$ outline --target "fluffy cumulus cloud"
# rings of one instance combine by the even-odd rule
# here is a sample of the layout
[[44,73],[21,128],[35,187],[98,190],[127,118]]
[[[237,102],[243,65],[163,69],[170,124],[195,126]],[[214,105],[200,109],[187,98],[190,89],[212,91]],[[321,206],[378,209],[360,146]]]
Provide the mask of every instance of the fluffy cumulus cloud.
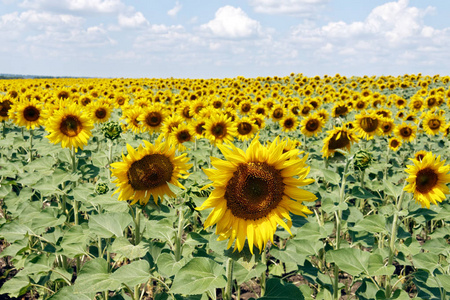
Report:
[[308,16],[312,16],[325,6],[330,0],[250,0],[249,3],[253,8],[255,12],[269,14],[284,14],[289,15]]
[[211,32],[214,36],[226,38],[244,38],[253,36],[258,35],[261,31],[261,26],[259,22],[250,18],[240,7],[235,7],[227,5],[218,9],[215,14],[215,18],[207,23],[200,26],[202,30]]
[[121,27],[130,28],[135,28],[144,26],[150,24],[141,12],[135,12],[134,14],[128,15],[120,13],[118,16],[118,22]]
[[424,24],[424,17],[433,11],[432,7],[421,9],[410,6],[408,0],[400,0],[396,2],[389,2],[374,8],[366,18],[362,21],[347,23],[342,21],[329,23],[320,27],[316,27],[309,25],[300,25],[293,28],[291,37],[295,44],[302,48],[312,51],[314,57],[319,59],[343,61],[354,65],[369,64],[376,64],[388,66],[394,66],[400,64],[412,63],[414,57],[417,65],[426,64],[434,58],[426,53],[431,51],[424,51],[425,46],[432,47],[434,56],[444,58],[449,46],[450,28],[438,30]]

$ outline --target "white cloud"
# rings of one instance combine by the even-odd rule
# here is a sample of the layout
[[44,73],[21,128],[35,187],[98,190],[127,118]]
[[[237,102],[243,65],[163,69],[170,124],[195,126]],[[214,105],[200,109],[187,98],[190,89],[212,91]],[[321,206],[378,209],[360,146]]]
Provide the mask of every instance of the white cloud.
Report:
[[241,38],[253,36],[259,34],[261,30],[261,26],[259,22],[248,17],[248,16],[240,7],[236,8],[232,6],[227,5],[218,9],[216,13],[214,19],[205,24],[201,25],[200,29],[212,32],[212,34],[218,37],[233,38]]
[[323,9],[330,0],[250,0],[249,3],[254,9],[255,12],[269,14],[284,14],[288,15],[311,16],[315,14],[320,10]]
[[121,27],[130,28],[135,28],[144,26],[150,24],[141,12],[135,12],[134,14],[129,16],[121,13],[118,16],[118,22]]
[[168,15],[172,17],[175,17],[178,13],[181,10],[182,6],[177,0],[175,6],[176,7],[174,7],[167,12]]
[[43,10],[60,11],[82,12],[111,13],[117,12],[123,10],[126,6],[119,0],[57,0],[59,1],[51,0],[24,0],[20,6],[27,8]]

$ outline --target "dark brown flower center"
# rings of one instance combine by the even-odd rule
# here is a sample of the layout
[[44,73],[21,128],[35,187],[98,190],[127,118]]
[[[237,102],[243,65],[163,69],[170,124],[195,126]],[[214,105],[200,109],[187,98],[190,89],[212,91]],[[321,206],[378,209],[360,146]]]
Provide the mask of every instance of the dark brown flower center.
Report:
[[268,215],[273,209],[277,207],[283,197],[285,184],[283,182],[283,178],[280,171],[265,163],[258,162],[243,163],[238,166],[232,177],[227,184],[224,198],[226,199],[228,209],[230,209],[233,215],[238,218],[256,220]]
[[245,104],[242,104],[241,109],[242,112],[244,113],[248,113],[251,109],[251,104],[247,103],[243,103]]
[[260,108],[257,108],[255,112],[257,113],[255,114],[260,114],[264,115],[265,113],[265,109],[262,107],[258,107]]
[[319,127],[319,121],[315,119],[311,119],[310,121],[309,119],[305,126],[305,129],[310,132],[315,132]]
[[283,125],[284,128],[289,129],[293,128],[295,124],[295,122],[292,118],[288,118],[284,120]]
[[182,113],[185,118],[189,119],[193,117],[190,113],[190,109],[187,105],[183,110]]
[[162,115],[158,112],[151,112],[147,114],[145,120],[146,124],[150,126],[151,127],[157,127],[161,125],[162,121]]
[[0,116],[3,117],[8,117],[8,113],[11,107],[12,102],[8,100],[3,100],[5,101],[0,102]]
[[382,128],[382,129],[384,133],[388,133],[390,132],[392,128],[392,124],[390,123],[383,123]]
[[284,112],[282,108],[276,108],[273,112],[272,116],[274,117],[272,118],[278,119],[282,118],[284,114]]
[[335,110],[335,115],[338,116],[344,115],[348,112],[348,108],[346,106],[342,105],[343,106],[337,106]]
[[402,128],[401,128],[399,132],[402,137],[407,138],[411,136],[412,134],[412,129],[408,127],[404,127]]
[[362,109],[365,108],[365,102],[363,101],[358,101],[356,105],[356,106],[358,109]]
[[435,130],[439,128],[441,124],[441,123],[439,119],[431,119],[430,121],[429,119],[428,125],[430,129]]
[[365,132],[370,133],[375,131],[378,127],[378,120],[377,118],[369,117],[365,117],[360,120],[360,126]]
[[195,129],[196,133],[200,135],[203,134],[204,130],[205,132],[204,124],[205,126],[205,122],[201,121],[203,122],[198,123],[195,127]]
[[23,116],[27,121],[32,122],[38,120],[40,116],[40,112],[39,109],[34,106],[29,106],[25,108],[23,112]]
[[426,168],[421,170],[417,173],[416,182],[416,189],[421,193],[427,193],[431,191],[436,185],[438,180],[438,174],[436,174],[435,170],[434,170],[430,168]]
[[227,133],[226,129],[226,125],[222,123],[216,123],[218,124],[214,124],[211,129],[211,134],[217,138],[223,138],[226,134]]
[[223,105],[222,101],[214,101],[213,103],[213,107],[217,109],[222,107]]
[[82,124],[80,120],[77,116],[71,115],[66,115],[62,120],[60,124],[60,132],[69,137],[74,137],[78,135],[82,130],[83,128]]
[[399,145],[399,141],[394,139],[394,140],[391,141],[391,147],[394,148],[398,147]]
[[96,118],[101,120],[105,118],[107,116],[107,112],[106,109],[102,108],[98,108],[95,112],[95,114]]
[[240,122],[237,127],[238,133],[241,135],[246,135],[252,132],[252,128],[253,128],[251,124],[247,122]]
[[174,169],[173,165],[169,158],[164,155],[160,154],[151,154],[145,156],[139,160],[132,163],[127,173],[128,178],[129,182],[133,189],[139,191],[152,189],[163,185],[171,181],[172,174]]
[[60,91],[57,96],[59,99],[65,99],[69,98],[70,95],[69,94],[67,91]]
[[334,134],[329,141],[328,147],[330,150],[334,150],[343,148],[349,145],[350,141],[347,132],[343,131],[341,131]]
[[178,132],[177,131],[176,136],[177,140],[179,143],[183,143],[191,140],[192,137],[188,130],[182,130]]

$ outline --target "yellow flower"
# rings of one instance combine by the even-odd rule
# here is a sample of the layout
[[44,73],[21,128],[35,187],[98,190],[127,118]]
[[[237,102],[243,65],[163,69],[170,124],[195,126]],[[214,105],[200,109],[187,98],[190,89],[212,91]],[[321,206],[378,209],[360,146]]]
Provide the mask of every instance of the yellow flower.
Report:
[[9,115],[11,119],[13,119],[15,123],[19,126],[24,126],[28,129],[34,129],[35,127],[44,125],[43,109],[43,105],[35,99],[26,100],[14,103],[12,107],[9,111]]
[[236,239],[234,249],[240,251],[244,248],[246,238],[250,249],[253,254],[253,245],[262,250],[270,239],[273,243],[273,237],[278,224],[290,233],[291,221],[290,213],[304,216],[312,212],[301,201],[316,201],[316,196],[312,193],[297,187],[311,184],[314,179],[306,179],[310,169],[305,164],[306,158],[300,159],[296,150],[288,151],[283,154],[285,143],[280,143],[278,138],[266,148],[260,144],[257,137],[254,138],[246,152],[232,145],[217,145],[226,159],[224,160],[212,157],[211,162],[216,169],[204,169],[205,173],[213,181],[209,186],[215,187],[208,198],[198,210],[214,208],[204,223],[205,228],[216,225],[216,234],[220,235],[219,240],[229,239],[228,249]]
[[394,137],[389,140],[389,148],[394,151],[397,151],[400,147],[402,143],[400,139]]
[[232,122],[232,118],[222,114],[213,115],[205,121],[204,129],[205,127],[205,137],[211,141],[214,145],[224,143],[228,143],[232,142],[237,134],[237,130],[236,125]]
[[180,178],[187,178],[188,174],[187,170],[192,166],[187,163],[189,159],[186,152],[179,156],[175,157],[175,149],[171,147],[169,142],[161,142],[162,134],[154,144],[144,140],[144,148],[141,144],[136,150],[128,144],[126,145],[128,153],[126,156],[122,154],[122,161],[113,163],[111,165],[112,176],[117,178],[113,181],[119,187],[113,194],[120,193],[118,199],[122,201],[130,200],[132,205],[139,201],[141,205],[146,205],[151,197],[157,205],[159,199],[166,195],[173,197],[174,195],[170,189],[168,183],[184,188],[178,180]]
[[335,127],[332,131],[327,131],[328,135],[323,141],[324,145],[322,149],[323,157],[328,157],[333,155],[337,149],[344,149],[350,151],[351,146],[353,142],[358,142],[358,137],[354,133],[352,129],[348,129],[344,127]]
[[408,124],[404,123],[401,124],[396,126],[394,131],[396,135],[406,142],[410,142],[413,141],[416,135],[416,126],[412,126]]
[[310,115],[304,118],[300,123],[301,133],[302,133],[307,136],[317,136],[318,133],[322,131],[322,127],[324,126],[325,122],[323,118],[322,119],[319,115],[313,114],[315,115]]
[[441,161],[439,155],[437,158],[429,151],[423,158],[422,160],[411,159],[414,165],[408,165],[405,171],[409,176],[406,180],[409,184],[403,189],[406,191],[414,194],[414,199],[424,207],[430,208],[430,203],[437,204],[446,198],[445,194],[449,194],[449,189],[447,185],[450,181],[450,174],[447,173],[450,171],[450,166],[445,166],[445,160]]
[[92,134],[91,131],[94,127],[93,123],[88,114],[83,113],[78,105],[72,104],[55,112],[47,121],[46,130],[50,133],[46,137],[54,144],[61,142],[61,146],[64,148],[69,148],[74,147],[75,149],[80,148],[87,144],[88,140]]

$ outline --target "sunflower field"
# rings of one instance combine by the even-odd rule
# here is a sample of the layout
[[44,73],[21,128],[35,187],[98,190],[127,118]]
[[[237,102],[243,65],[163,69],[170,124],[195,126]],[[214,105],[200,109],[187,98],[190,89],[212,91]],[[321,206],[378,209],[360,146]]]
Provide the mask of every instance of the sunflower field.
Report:
[[348,77],[339,75],[310,77],[294,73],[284,77],[205,79],[123,79],[65,78],[0,80],[0,298],[5,299],[228,299],[450,299],[450,205],[448,201],[450,174],[449,152],[450,146],[450,77],[417,75]]

